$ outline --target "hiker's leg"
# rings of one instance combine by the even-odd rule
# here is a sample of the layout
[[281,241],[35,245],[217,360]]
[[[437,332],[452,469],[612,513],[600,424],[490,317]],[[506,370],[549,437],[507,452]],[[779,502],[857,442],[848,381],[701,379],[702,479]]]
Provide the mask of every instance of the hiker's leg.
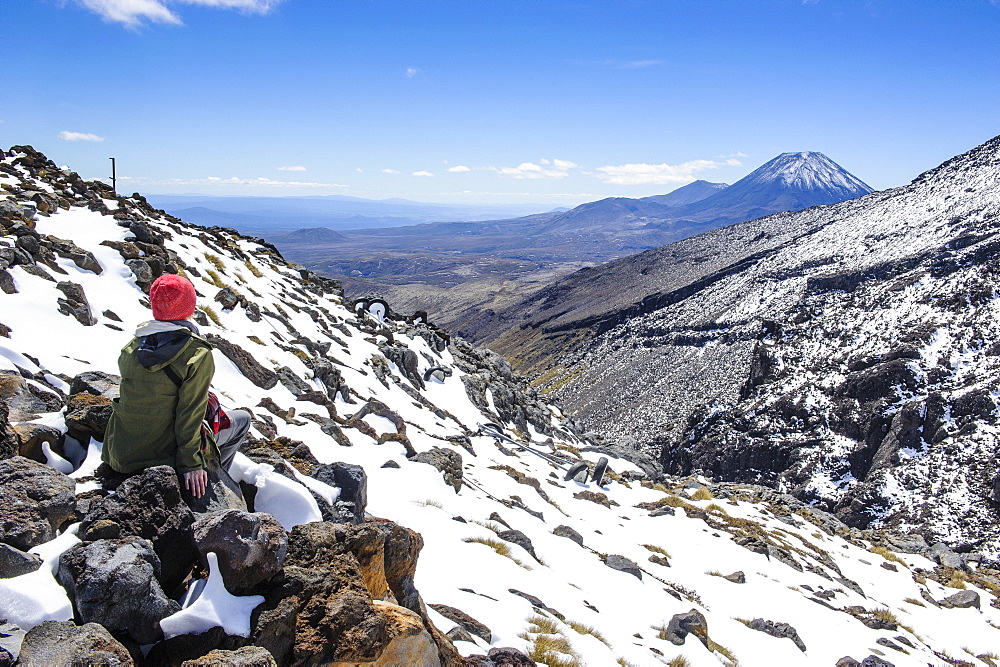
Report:
[[233,410],[225,412],[230,420],[230,427],[221,429],[217,436],[216,441],[220,451],[222,468],[228,471],[237,451],[245,439],[251,423],[251,414],[244,410]]

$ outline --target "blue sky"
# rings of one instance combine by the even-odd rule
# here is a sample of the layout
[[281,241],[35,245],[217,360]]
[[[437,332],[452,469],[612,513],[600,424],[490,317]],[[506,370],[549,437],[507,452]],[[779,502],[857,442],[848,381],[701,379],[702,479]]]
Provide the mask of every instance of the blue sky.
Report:
[[109,156],[117,157],[122,191],[259,195],[342,195],[472,203],[525,202],[571,205],[603,197],[659,195],[698,178],[732,183],[782,151],[821,151],[878,190],[905,184],[919,173],[1000,133],[1000,4],[991,1],[699,0],[592,2],[533,0],[456,1],[322,0],[2,0],[0,63],[5,88],[0,100],[0,146],[28,143],[90,179],[109,175]]

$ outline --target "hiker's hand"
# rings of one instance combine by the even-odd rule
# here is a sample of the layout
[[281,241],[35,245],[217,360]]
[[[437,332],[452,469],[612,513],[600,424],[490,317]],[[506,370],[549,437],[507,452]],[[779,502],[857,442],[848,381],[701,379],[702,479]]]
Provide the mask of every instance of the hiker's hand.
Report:
[[191,494],[194,498],[200,498],[205,492],[208,479],[207,471],[203,469],[189,472],[184,474],[185,487]]

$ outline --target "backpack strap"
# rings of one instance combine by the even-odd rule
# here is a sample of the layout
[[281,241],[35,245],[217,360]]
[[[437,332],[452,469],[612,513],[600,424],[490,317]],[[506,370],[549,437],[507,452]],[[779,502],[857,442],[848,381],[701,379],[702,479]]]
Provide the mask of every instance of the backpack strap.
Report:
[[176,372],[168,365],[163,368],[164,372],[177,388],[180,388],[182,384],[182,380]]

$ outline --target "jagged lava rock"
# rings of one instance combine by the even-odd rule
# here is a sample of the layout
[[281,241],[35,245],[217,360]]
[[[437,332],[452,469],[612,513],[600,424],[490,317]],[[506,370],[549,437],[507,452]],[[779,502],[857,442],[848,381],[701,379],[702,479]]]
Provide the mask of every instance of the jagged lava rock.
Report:
[[110,521],[121,525],[121,534],[143,537],[151,542],[161,563],[163,588],[169,591],[181,583],[198,557],[191,532],[195,516],[181,498],[181,490],[175,470],[168,466],[157,466],[124,480],[113,495],[94,500],[81,524],[79,534],[82,539],[87,539],[88,530],[99,521]]
[[113,632],[128,636],[141,644],[150,644],[163,638],[159,621],[180,610],[180,606],[165,595],[158,581],[160,573],[160,561],[148,540],[133,536],[115,540],[99,540],[74,546],[60,557],[57,579],[73,599],[75,614],[85,623],[96,622]]
[[227,590],[234,595],[248,595],[257,593],[260,584],[280,573],[287,550],[287,535],[281,525],[270,514],[242,512],[238,510],[227,510],[207,515],[193,524],[192,529],[194,540],[202,560],[202,565],[207,566],[207,552],[216,552],[220,570]]
[[103,625],[96,623],[89,623],[79,626],[71,622],[46,621],[28,631],[23,641],[17,663],[26,667],[49,667],[53,665],[105,665],[111,667],[133,665],[134,661],[125,647],[113,637]]
[[53,539],[57,531],[73,513],[76,503],[74,481],[50,467],[20,456],[0,461],[0,541],[23,551]]

